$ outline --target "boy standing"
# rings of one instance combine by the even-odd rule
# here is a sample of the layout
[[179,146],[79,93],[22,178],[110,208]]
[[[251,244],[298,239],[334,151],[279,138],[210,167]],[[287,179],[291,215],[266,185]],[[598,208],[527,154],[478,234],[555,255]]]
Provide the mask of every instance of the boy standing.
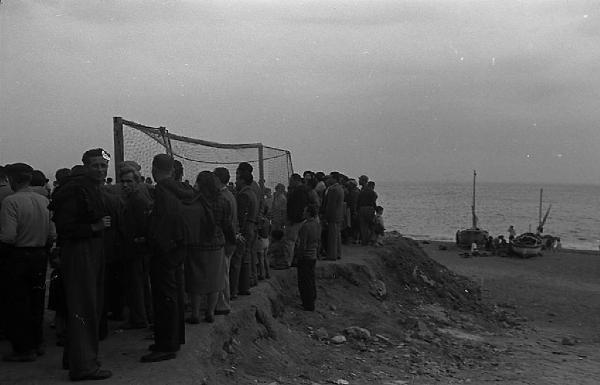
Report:
[[382,206],[377,206],[375,210],[374,226],[375,242],[375,246],[383,246],[383,239],[385,228],[383,216],[383,211],[384,211]]
[[298,237],[298,241],[295,248],[295,257],[297,261],[298,286],[304,310],[310,311],[314,311],[315,307],[316,293],[315,272],[315,268],[321,235],[321,227],[316,218],[319,209],[313,205],[308,205],[305,211],[306,215],[306,220],[302,225],[299,231]]

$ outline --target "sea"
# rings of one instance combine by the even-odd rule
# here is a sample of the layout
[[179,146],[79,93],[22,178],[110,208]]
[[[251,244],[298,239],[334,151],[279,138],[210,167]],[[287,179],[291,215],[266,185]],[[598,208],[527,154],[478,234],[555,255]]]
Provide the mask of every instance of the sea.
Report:
[[[517,234],[536,230],[539,216],[540,189],[543,189],[542,203],[544,215],[551,204],[551,209],[544,227],[544,233],[560,237],[563,248],[582,250],[600,250],[600,186],[559,184],[553,185],[478,182],[476,188],[476,210],[479,226],[495,237],[502,234],[508,238],[508,227],[514,225]],[[384,207],[384,218],[387,231],[395,230],[406,236],[421,240],[454,241],[457,230],[471,227],[472,183],[416,182],[377,182],[378,204]]]

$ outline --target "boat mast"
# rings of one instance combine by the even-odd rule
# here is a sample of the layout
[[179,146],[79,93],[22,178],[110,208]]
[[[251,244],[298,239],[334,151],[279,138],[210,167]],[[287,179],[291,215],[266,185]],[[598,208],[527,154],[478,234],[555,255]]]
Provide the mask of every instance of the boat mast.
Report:
[[475,199],[476,193],[476,170],[474,170],[473,173],[473,187],[472,206],[472,227],[473,229],[477,228],[477,218],[475,213],[476,197]]
[[544,188],[540,189],[539,210],[538,221],[538,230],[542,223],[542,203],[543,193],[543,189]]

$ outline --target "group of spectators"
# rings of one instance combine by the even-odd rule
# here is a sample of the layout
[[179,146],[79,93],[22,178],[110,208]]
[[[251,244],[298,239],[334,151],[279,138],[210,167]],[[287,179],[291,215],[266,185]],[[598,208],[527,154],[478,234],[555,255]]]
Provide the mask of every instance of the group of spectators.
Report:
[[[60,344],[64,345],[63,368],[68,369],[71,380],[99,380],[111,377],[112,372],[100,368],[98,357],[99,341],[107,336],[108,320],[122,320],[121,329],[152,328],[154,341],[141,362],[156,362],[175,358],[185,340],[184,323],[214,322],[216,316],[230,313],[232,299],[251,294],[251,288],[270,276],[270,270],[297,267],[300,296],[304,310],[314,311],[316,298],[315,267],[317,259],[336,260],[342,258],[342,243],[381,244],[384,226],[373,183],[364,175],[357,181],[337,172],[292,174],[288,186],[278,183],[273,194],[254,180],[252,165],[243,161],[238,165],[233,183],[226,167],[200,172],[193,183],[182,181],[184,173],[181,163],[166,154],[155,155],[152,162],[152,180],[143,179],[138,163],[126,161],[117,166],[117,184],[106,178],[111,156],[102,149],[93,149],[83,153],[82,164],[57,171],[53,191],[47,187],[48,180],[41,172],[22,162],[0,167],[0,308],[0,329],[11,343],[13,352],[3,357],[5,361],[29,362],[44,354],[43,321],[48,260],[52,268],[48,307],[56,312],[54,323]],[[189,317],[183,316],[187,305],[190,311]]]

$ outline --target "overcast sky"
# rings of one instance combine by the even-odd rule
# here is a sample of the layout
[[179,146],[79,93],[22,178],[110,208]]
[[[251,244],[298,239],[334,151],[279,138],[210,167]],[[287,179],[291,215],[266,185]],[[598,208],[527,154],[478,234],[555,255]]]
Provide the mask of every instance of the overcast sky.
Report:
[[600,1],[400,1],[268,1],[148,1],[49,1],[1,0],[0,11],[0,163],[26,161],[50,174],[60,167],[75,165],[85,149],[102,146],[112,153],[112,116],[119,116],[153,126],[164,126],[179,134],[220,142],[259,142],[291,150],[295,169],[338,170],[353,175],[368,174],[377,180],[470,180],[474,167],[483,181],[600,183]]

